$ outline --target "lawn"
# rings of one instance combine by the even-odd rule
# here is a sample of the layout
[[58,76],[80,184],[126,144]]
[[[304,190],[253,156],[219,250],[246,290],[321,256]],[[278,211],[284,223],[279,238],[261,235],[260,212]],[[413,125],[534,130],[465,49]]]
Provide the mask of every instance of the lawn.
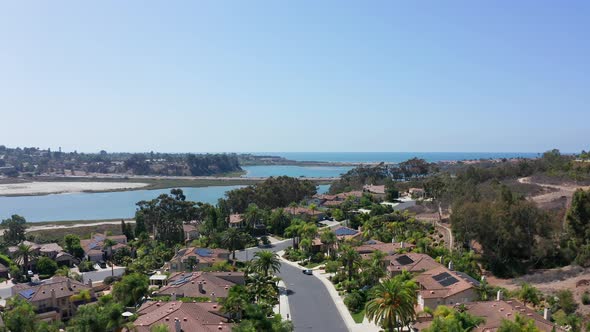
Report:
[[365,310],[364,309],[357,313],[351,313],[352,316],[355,322],[358,324],[363,322],[365,314]]
[[311,262],[313,263],[309,263],[303,266],[309,269],[311,269],[321,265],[325,263],[323,262],[318,262],[320,263]]

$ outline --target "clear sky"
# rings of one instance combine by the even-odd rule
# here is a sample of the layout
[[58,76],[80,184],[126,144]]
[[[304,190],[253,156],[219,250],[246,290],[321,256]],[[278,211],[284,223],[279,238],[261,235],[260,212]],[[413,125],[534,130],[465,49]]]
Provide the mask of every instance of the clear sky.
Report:
[[590,148],[590,1],[342,1],[105,1],[3,1],[0,5],[0,144],[83,151],[167,151],[171,152],[262,151],[413,151],[540,152],[554,147],[570,153]]

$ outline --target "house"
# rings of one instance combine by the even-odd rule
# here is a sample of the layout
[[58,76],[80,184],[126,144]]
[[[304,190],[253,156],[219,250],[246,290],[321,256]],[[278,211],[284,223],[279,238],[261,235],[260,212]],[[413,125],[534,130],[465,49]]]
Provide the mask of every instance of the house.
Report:
[[360,239],[362,235],[360,231],[343,226],[338,226],[332,229],[332,230],[335,234],[338,240],[341,241]]
[[390,265],[390,261],[393,255],[397,254],[400,250],[405,249],[411,249],[415,247],[415,245],[407,243],[401,242],[396,242],[386,243],[376,240],[370,240],[365,242],[359,246],[353,248],[360,254],[363,259],[368,259],[374,252],[378,251],[382,252],[386,255],[384,259],[384,263],[388,266]]
[[190,248],[180,249],[168,264],[169,272],[198,271],[207,267],[211,267],[214,263],[226,261],[229,259],[229,251],[224,249],[215,249],[191,247]]
[[231,214],[229,217],[229,227],[232,228],[239,228],[243,227],[243,216],[240,214]]
[[384,199],[386,195],[385,189],[385,185],[364,185],[363,188],[363,192],[368,193],[375,197],[380,199]]
[[[567,331],[557,326],[550,321],[549,313],[546,309],[544,317],[517,300],[495,300],[497,301],[473,302],[464,304],[464,307],[468,313],[474,316],[480,317],[486,320],[475,328],[473,332],[478,332],[497,331],[504,319],[510,320],[514,320],[517,315],[533,321],[535,326],[541,331],[547,332],[556,331]],[[432,321],[432,316],[425,318],[419,318],[417,322],[413,324],[412,329],[415,331],[422,331],[431,325]]]
[[83,291],[87,291],[90,296],[90,301],[95,301],[96,297],[92,285],[92,281],[88,280],[87,285],[72,279],[64,277],[55,277],[41,282],[32,283],[16,284],[12,289],[12,296],[19,296],[33,305],[37,314],[38,319],[46,321],[57,321],[71,318],[74,314],[78,305],[82,304],[82,302],[73,301],[72,296],[79,294]]
[[198,238],[200,234],[199,233],[197,226],[192,224],[183,224],[183,228],[184,236],[185,241],[191,241]]
[[226,298],[231,287],[235,285],[245,285],[245,276],[243,272],[191,272],[185,273],[179,272],[171,275],[167,281],[167,284],[157,291],[157,295],[170,295],[176,297],[209,297],[211,301],[216,302],[218,298]]
[[325,215],[323,211],[315,210],[313,210],[307,207],[287,207],[283,209],[285,213],[287,213],[295,217],[302,217],[306,219],[313,220],[319,220],[323,219]]
[[441,266],[423,273],[414,278],[419,286],[418,295],[418,305],[421,311],[427,307],[433,309],[440,305],[453,305],[463,303],[468,303],[477,300],[479,297],[477,290],[479,282],[466,274],[461,272],[450,270],[443,266]]
[[[59,265],[63,265],[72,266],[81,263],[79,259],[64,251],[63,248],[56,243],[38,244],[28,241],[24,241],[21,243],[30,247],[33,253],[31,264],[33,266],[35,265],[35,261],[34,257],[43,256],[50,258],[56,261]],[[12,246],[8,248],[9,255],[13,258],[15,257],[18,250],[18,246]],[[21,260],[18,258],[17,263]]]
[[405,270],[414,274],[419,273],[423,273],[442,266],[441,264],[436,261],[428,255],[419,253],[411,253],[396,254],[389,257],[390,264],[387,267],[387,271],[391,278]]
[[349,192],[341,193],[333,195],[317,195],[318,200],[322,206],[331,207],[336,207],[351,197],[352,198],[361,198],[364,192],[361,191],[353,191]]
[[412,198],[424,198],[425,196],[425,190],[421,188],[409,188],[408,191],[408,196],[410,196]]
[[[128,248],[127,243],[127,239],[125,235],[108,236],[100,233],[96,233],[89,239],[85,239],[80,241],[81,246],[83,249],[85,254],[85,258],[91,261],[96,262],[100,261],[104,259],[105,255],[109,255],[113,254],[118,250],[124,247]],[[104,244],[106,239],[109,239],[117,243],[110,248],[105,248]],[[111,250],[111,253],[106,251]]]
[[151,327],[163,324],[167,326],[169,331],[180,332],[191,332],[195,331],[210,332],[230,332],[232,327],[225,316],[220,311],[221,305],[215,302],[189,302],[173,301],[167,302],[147,301],[137,311],[138,318],[134,322],[135,329],[125,331],[150,332]]

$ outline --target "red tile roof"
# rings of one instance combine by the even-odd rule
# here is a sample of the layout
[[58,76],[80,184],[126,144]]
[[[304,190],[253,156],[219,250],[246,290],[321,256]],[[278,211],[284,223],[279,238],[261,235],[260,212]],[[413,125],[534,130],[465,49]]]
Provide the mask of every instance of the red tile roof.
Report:
[[190,302],[184,303],[179,301],[163,302],[157,302],[153,301],[144,303],[137,312],[139,316],[134,323],[138,332],[149,332],[151,327],[163,324],[167,325],[170,331],[175,331],[175,325],[177,320],[180,324],[182,331],[196,331],[211,332],[216,331],[227,332],[231,331],[232,324],[226,322],[227,320],[220,311],[221,305],[215,302]]
[[[163,286],[158,292],[158,294],[167,295],[175,294],[182,297],[211,297],[211,294],[215,294],[216,297],[227,297],[229,289],[236,284],[244,285],[244,272],[189,272],[187,273],[175,273],[168,279],[167,286]],[[201,283],[201,289],[199,286]]]

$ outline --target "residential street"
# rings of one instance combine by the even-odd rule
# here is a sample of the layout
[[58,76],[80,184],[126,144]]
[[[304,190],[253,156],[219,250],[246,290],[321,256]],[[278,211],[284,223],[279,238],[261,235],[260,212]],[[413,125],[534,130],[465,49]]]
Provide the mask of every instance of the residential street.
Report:
[[[317,278],[313,276],[303,274],[301,269],[286,264],[282,264],[280,273],[277,275],[282,278],[289,292],[288,298],[293,322],[296,332],[303,331],[314,331],[339,332],[348,330],[336,307],[323,283]],[[271,248],[250,248],[236,253],[236,257],[240,260],[248,260],[252,259],[255,252],[261,250],[269,250],[276,252],[283,250],[292,244],[291,239],[277,242]]]

